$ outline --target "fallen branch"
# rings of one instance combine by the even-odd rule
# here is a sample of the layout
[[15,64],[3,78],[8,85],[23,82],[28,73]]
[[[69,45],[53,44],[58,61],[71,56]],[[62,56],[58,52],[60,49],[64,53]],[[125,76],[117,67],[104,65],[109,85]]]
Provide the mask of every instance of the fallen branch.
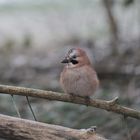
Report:
[[4,115],[0,115],[0,138],[3,138],[9,140],[55,140],[53,139],[58,140],[108,140],[104,138],[97,134],[94,128],[91,128],[82,130],[72,129],[56,125],[45,124],[43,123],[32,121],[21,119],[13,117],[6,116]]
[[[72,103],[86,105],[87,103],[84,98],[75,96],[74,98],[70,98],[72,97],[66,94],[62,94],[57,92],[47,91],[35,89],[30,88],[18,87],[12,86],[0,85],[0,93],[15,95],[27,96],[41,98],[50,100],[54,100],[66,102],[70,102]],[[118,98],[116,98],[110,101],[106,101],[97,99],[90,99],[90,101],[88,105],[91,106],[98,108],[104,109],[108,111],[111,111],[116,113],[121,114],[127,117],[132,117],[138,119],[140,119],[140,111],[139,111],[129,108],[122,106],[117,103]]]

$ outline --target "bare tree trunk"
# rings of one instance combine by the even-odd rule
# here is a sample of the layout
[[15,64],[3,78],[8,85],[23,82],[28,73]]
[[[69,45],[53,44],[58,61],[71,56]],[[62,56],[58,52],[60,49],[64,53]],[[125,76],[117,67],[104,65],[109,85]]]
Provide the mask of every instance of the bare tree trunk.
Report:
[[26,120],[13,117],[6,116],[4,115],[0,115],[0,138],[4,138],[7,140],[108,140],[100,136],[91,128],[83,130],[78,130],[64,127],[55,125],[46,124],[33,121]]
[[117,53],[117,49],[118,37],[118,28],[114,15],[113,16],[112,5],[113,1],[111,0],[103,0],[104,7],[105,7],[109,23],[109,26],[111,34],[111,44],[113,47],[113,53]]

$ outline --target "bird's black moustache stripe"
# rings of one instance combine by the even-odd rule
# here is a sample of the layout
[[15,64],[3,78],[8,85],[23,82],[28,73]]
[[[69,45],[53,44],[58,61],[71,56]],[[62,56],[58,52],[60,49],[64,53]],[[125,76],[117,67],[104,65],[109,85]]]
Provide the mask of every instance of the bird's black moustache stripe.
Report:
[[71,63],[75,65],[76,64],[78,64],[78,61],[73,59],[72,58]]

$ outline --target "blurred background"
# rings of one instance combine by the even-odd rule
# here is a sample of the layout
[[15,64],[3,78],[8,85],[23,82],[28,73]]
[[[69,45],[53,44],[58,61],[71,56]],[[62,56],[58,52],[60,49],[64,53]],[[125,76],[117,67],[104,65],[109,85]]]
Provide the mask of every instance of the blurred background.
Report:
[[[33,88],[63,92],[59,84],[59,79],[60,73],[64,66],[60,63],[69,49],[75,47],[80,47],[86,50],[98,74],[100,81],[100,87],[93,98],[97,98],[106,100],[110,100],[117,96],[119,97],[119,102],[123,105],[140,110],[140,0],[54,0],[0,0],[0,84],[5,84],[9,85],[22,86]],[[130,135],[132,140],[140,140],[140,121],[130,118],[124,121],[123,116],[103,110],[69,103],[43,100],[44,99],[29,98],[35,113],[39,121],[74,128],[88,128],[91,126],[97,126],[98,128],[97,132],[109,139],[116,140],[129,140]],[[13,116],[17,116],[12,100],[10,95],[0,94],[0,113]],[[17,105],[23,118],[28,119],[33,119],[32,115],[27,104],[26,98],[21,96],[14,96]]]

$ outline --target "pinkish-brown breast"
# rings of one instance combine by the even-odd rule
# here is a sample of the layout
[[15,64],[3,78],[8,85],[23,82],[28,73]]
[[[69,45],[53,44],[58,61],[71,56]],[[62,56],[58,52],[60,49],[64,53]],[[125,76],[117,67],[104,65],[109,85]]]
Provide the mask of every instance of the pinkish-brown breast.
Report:
[[65,93],[71,94],[70,93],[80,96],[91,96],[95,91],[98,86],[99,83],[98,80],[96,73],[91,67],[92,66],[86,65],[84,65],[84,66],[76,68],[66,68],[66,66],[61,74],[60,81],[60,82],[63,89]]

